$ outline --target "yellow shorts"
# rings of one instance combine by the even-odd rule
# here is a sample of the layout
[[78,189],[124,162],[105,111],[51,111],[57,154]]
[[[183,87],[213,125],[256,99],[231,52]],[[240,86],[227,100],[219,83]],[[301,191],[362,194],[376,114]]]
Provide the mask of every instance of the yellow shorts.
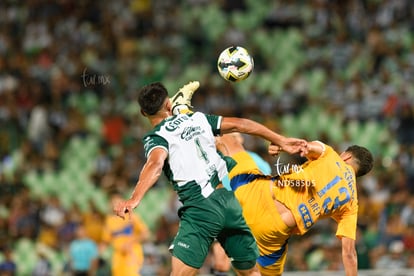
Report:
[[236,197],[242,206],[243,211],[243,215],[256,240],[260,255],[257,262],[262,275],[276,276],[282,274],[285,263],[287,252],[287,241],[290,235],[291,230],[283,221],[277,210],[273,197],[273,181],[270,177],[262,175],[251,157],[245,152],[239,152],[231,157],[238,163],[229,173],[230,184],[235,193]]
[[257,261],[262,275],[280,275],[283,271],[284,266],[286,259],[287,247],[287,243],[291,230],[283,221],[277,209],[271,193],[271,180],[267,179],[256,179],[247,184],[240,187],[234,192],[241,203],[243,210],[243,214],[247,223],[256,239],[257,246],[258,246],[260,255]]

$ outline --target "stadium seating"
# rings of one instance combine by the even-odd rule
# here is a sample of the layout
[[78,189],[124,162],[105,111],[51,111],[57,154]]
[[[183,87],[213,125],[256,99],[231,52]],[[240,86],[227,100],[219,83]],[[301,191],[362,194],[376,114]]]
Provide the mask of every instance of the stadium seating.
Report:
[[[98,1],[88,1],[88,5],[72,4],[79,12],[66,17],[66,4],[50,1],[2,1],[0,8],[7,16],[2,19],[6,26],[0,40],[1,63],[0,86],[0,146],[6,144],[6,154],[1,153],[0,171],[8,182],[20,171],[25,161],[19,144],[28,139],[27,129],[31,109],[36,107],[37,94],[46,98],[46,108],[50,115],[55,107],[67,115],[73,111],[81,113],[84,124],[80,131],[68,136],[64,146],[59,149],[59,168],[38,168],[29,171],[30,164],[24,168],[23,181],[34,198],[44,200],[53,195],[57,195],[63,207],[68,210],[75,206],[85,212],[93,204],[102,212],[110,212],[107,192],[91,177],[103,138],[104,115],[109,105],[129,122],[138,123],[139,132],[147,128],[147,123],[135,119],[140,113],[135,101],[131,99],[135,89],[148,82],[162,80],[170,91],[175,91],[190,80],[198,80],[219,90],[225,86],[233,88],[235,93],[234,104],[243,110],[245,100],[254,92],[258,98],[270,94],[276,102],[286,95],[286,84],[293,84],[298,76],[306,81],[307,101],[301,109],[276,117],[283,134],[311,139],[325,139],[335,146],[343,146],[351,142],[365,145],[371,150],[390,178],[396,170],[405,171],[397,162],[401,149],[396,128],[400,119],[399,105],[390,113],[394,118],[385,118],[378,108],[378,116],[347,119],[341,106],[332,107],[327,99],[327,83],[338,76],[344,83],[340,97],[346,105],[348,87],[356,77],[362,77],[367,90],[377,89],[381,93],[390,93],[405,103],[413,104],[414,94],[412,79],[414,33],[412,29],[412,11],[388,12],[400,5],[411,1],[363,1],[370,9],[353,10],[362,1],[352,1],[355,7],[346,6],[347,1],[333,1],[342,8],[344,18],[338,17],[323,4],[331,1],[316,1],[322,6],[314,7],[312,1],[269,1],[245,0],[236,1],[136,1],[148,4],[148,10],[132,11],[128,1],[109,1],[103,5]],[[257,59],[255,70],[249,78],[239,83],[225,83],[215,71],[216,53],[232,39],[230,33],[235,27],[240,33],[239,42],[245,45]],[[13,252],[21,275],[29,275],[38,258],[33,252],[41,251],[52,262],[54,275],[58,275],[66,259],[65,252],[37,244],[35,240],[17,239]],[[167,207],[171,188],[161,180],[159,185],[150,190],[137,210],[151,229],[155,231],[157,220]],[[268,21],[286,5],[292,5],[305,25],[298,29],[288,24],[282,27],[269,26]],[[111,86],[86,86],[78,70],[85,66],[111,77]],[[381,27],[386,53],[376,53],[372,44],[369,26],[380,23]],[[349,57],[340,69],[332,69],[330,62],[338,57],[331,53],[343,46],[349,46],[356,55]],[[362,33],[353,33],[352,22],[358,19],[358,10],[366,16]],[[228,10],[222,6],[231,2],[245,6],[245,9]],[[10,83],[6,81],[8,74],[14,77],[18,89],[6,90]],[[31,28],[42,28],[42,24],[48,36],[40,34],[33,38]],[[0,204],[0,217],[6,218],[11,214],[7,206]],[[19,125],[17,129],[6,140],[2,134]],[[123,144],[108,148],[110,154],[122,148]],[[55,80],[55,71],[61,71],[65,78]],[[43,153],[35,141],[36,152],[42,159]],[[389,82],[382,79],[385,72],[390,74]],[[263,119],[257,114],[245,114],[259,120]],[[345,41],[339,41],[337,35],[343,32]],[[130,49],[130,55],[124,55],[123,47]],[[395,171],[386,171],[391,165],[397,166]],[[401,203],[402,208],[408,206],[408,201]],[[393,21],[387,27],[384,19]],[[387,90],[388,85],[393,86],[395,91]],[[41,83],[39,91],[35,89],[37,83]],[[378,178],[374,171],[372,182]],[[411,158],[413,153],[404,152]],[[320,43],[315,47],[312,42]]]

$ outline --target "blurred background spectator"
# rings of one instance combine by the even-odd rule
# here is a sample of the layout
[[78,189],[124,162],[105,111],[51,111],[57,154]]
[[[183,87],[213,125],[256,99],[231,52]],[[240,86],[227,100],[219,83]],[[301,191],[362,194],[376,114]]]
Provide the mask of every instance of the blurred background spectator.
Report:
[[[102,233],[102,244],[108,246],[112,252],[112,257],[110,261],[112,271],[111,275],[116,276],[131,276],[135,275],[139,276],[144,263],[144,252],[142,244],[149,239],[149,230],[139,215],[133,213],[125,219],[121,219],[114,214],[108,214],[105,218],[104,227]],[[116,192],[111,194],[111,203],[114,205],[123,198]]]
[[96,273],[98,262],[99,257],[98,252],[98,245],[91,239],[87,235],[86,230],[83,225],[78,225],[75,236],[69,244],[69,254],[70,260],[68,264],[71,274],[75,276],[84,276],[95,275]]
[[[140,139],[149,126],[141,120],[135,97],[137,88],[151,81],[163,81],[172,94],[187,81],[198,80],[202,83],[192,102],[200,111],[252,118],[288,135],[322,140],[341,150],[351,143],[364,144],[375,154],[375,169],[358,183],[359,204],[358,251],[360,269],[372,269],[398,258],[398,267],[414,267],[414,225],[413,220],[414,176],[414,6],[410,0],[353,0],[339,1],[317,0],[306,1],[294,0],[184,0],[58,1],[40,0],[18,1],[0,1],[0,249],[0,262],[7,263],[11,256],[18,275],[30,275],[41,257],[51,264],[52,275],[59,275],[68,259],[68,247],[78,226],[83,224],[90,239],[101,246],[104,217],[110,213],[109,194],[113,191],[127,195],[135,183],[145,158]],[[167,275],[169,266],[167,246],[175,234],[177,201],[164,178],[153,188],[137,210],[152,235],[142,246],[145,255],[142,275]],[[337,243],[330,240],[334,224],[328,221],[318,226],[304,238],[291,239],[287,270],[339,270]],[[248,48],[255,60],[254,73],[241,83],[227,83],[217,74],[216,61],[220,51],[233,43]],[[246,148],[261,154],[271,165],[275,160],[266,155],[266,145],[260,140],[246,138]],[[106,259],[110,264],[111,251],[99,251],[103,272]],[[39,244],[45,247],[40,256],[35,249]]]
[[12,276],[17,275],[17,266],[12,255],[12,253],[13,253],[11,248],[5,248],[3,251],[4,256],[4,260],[0,263],[0,275],[5,276]]

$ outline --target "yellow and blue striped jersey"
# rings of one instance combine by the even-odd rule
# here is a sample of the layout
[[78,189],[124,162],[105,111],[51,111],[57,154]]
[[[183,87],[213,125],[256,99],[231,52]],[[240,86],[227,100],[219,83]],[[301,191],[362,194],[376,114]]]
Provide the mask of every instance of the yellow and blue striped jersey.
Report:
[[309,161],[301,165],[290,165],[289,173],[271,177],[262,175],[254,161],[246,152],[239,152],[231,157],[238,163],[229,173],[231,187],[242,206],[245,219],[249,225],[260,219],[264,211],[260,206],[269,204],[269,200],[273,200],[271,195],[266,192],[270,190],[269,181],[273,182],[273,196],[291,210],[294,216],[299,234],[305,234],[315,222],[322,218],[331,217],[338,223],[337,236],[343,236],[355,239],[356,233],[358,206],[355,175],[353,169],[343,161],[339,155],[329,146],[325,144],[325,152],[316,160]]
[[321,218],[330,217],[334,219],[338,224],[336,235],[355,239],[356,233],[358,206],[355,174],[351,166],[347,165],[335,151],[329,146],[325,145],[325,152],[317,160],[309,161],[287,174],[281,175],[275,182],[274,196],[288,208],[291,210],[295,218],[299,233],[303,234],[308,231],[313,224]]

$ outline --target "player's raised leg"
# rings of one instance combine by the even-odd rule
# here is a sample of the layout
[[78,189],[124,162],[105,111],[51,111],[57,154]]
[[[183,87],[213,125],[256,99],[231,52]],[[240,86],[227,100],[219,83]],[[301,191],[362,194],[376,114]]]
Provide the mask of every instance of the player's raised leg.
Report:
[[190,108],[192,108],[191,101],[193,95],[195,91],[199,88],[200,84],[198,81],[191,81],[179,89],[179,91],[174,95],[170,98],[170,100],[172,104],[172,108],[173,114],[178,115],[176,114],[182,113],[191,112]]

